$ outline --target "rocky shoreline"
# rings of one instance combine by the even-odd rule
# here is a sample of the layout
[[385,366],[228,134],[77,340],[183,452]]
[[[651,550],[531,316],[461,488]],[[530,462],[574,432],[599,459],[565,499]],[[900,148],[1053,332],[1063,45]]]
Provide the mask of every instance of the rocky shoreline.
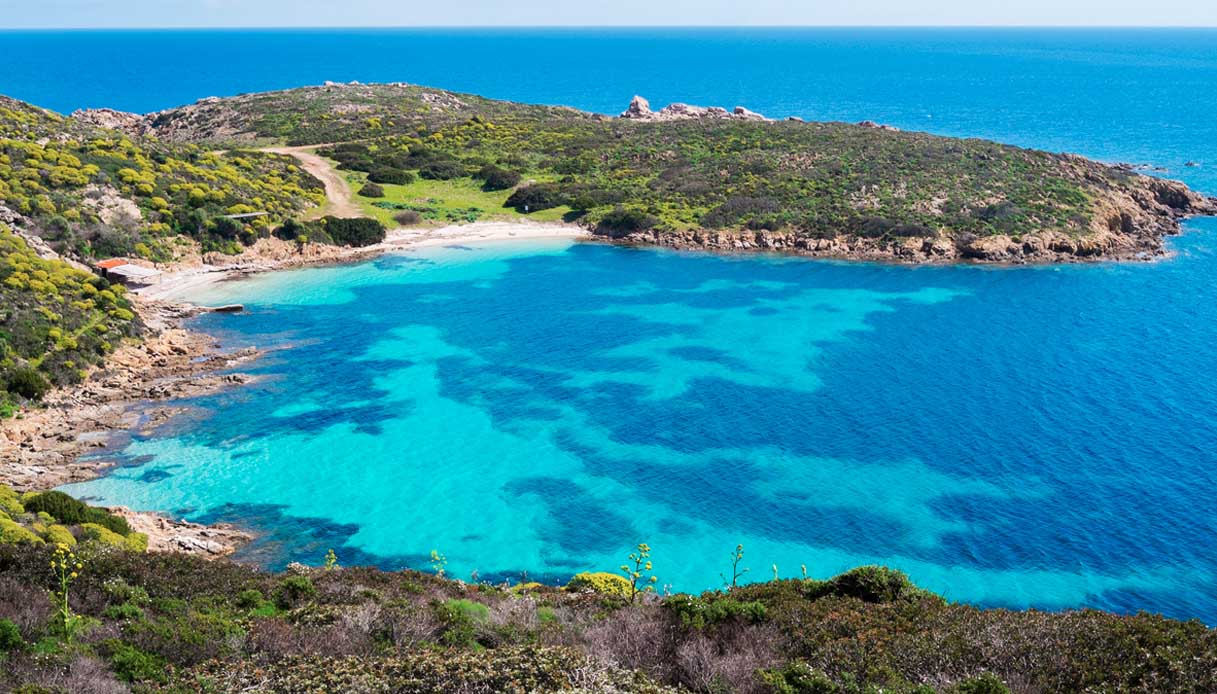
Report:
[[[211,337],[184,329],[181,323],[198,309],[168,302],[136,298],[135,306],[148,331],[142,342],[122,346],[80,385],[58,390],[47,396],[42,407],[24,411],[19,417],[0,422],[0,482],[18,491],[45,490],[67,483],[94,479],[114,464],[100,459],[84,459],[128,432],[153,429],[183,411],[183,407],[167,404],[170,400],[204,394],[250,382],[251,377],[237,373],[217,373],[246,363],[260,355],[256,349],[245,349],[231,353],[220,353],[218,343]],[[136,530],[148,533],[152,550],[179,551],[215,557],[229,554],[253,536],[228,526],[205,527],[156,514],[119,510]]]
[[618,244],[720,252],[770,252],[821,258],[918,264],[978,263],[983,264],[1058,264],[1079,262],[1149,260],[1168,255],[1165,238],[1181,233],[1181,222],[1188,217],[1217,215],[1217,199],[1199,195],[1178,182],[1144,176],[1140,186],[1127,195],[1098,202],[1102,209],[1093,228],[1085,236],[1073,236],[1051,231],[958,238],[947,236],[880,237],[875,238],[853,235],[826,235],[804,230],[651,230],[620,233],[611,230],[593,229],[599,237]]

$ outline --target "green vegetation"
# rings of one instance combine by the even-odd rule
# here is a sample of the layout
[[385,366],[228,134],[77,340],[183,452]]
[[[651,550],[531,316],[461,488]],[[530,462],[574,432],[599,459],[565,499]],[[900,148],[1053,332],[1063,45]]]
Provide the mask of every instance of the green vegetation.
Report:
[[[321,150],[357,181],[385,184],[386,202],[415,206],[434,199],[439,221],[452,219],[447,210],[476,208],[484,215],[515,215],[576,221],[615,237],[652,229],[661,234],[699,229],[744,234],[777,230],[811,240],[842,236],[886,244],[902,239],[932,239],[964,248],[978,237],[1048,232],[1076,240],[1109,230],[1128,233],[1153,224],[1139,214],[1158,203],[1185,212],[1193,205],[1186,195],[1131,172],[1078,158],[970,139],[949,138],[839,123],[772,122],[717,118],[655,122],[616,120],[570,109],[518,104],[404,84],[312,88],[237,97],[170,111],[151,124],[169,137],[196,142],[221,141],[237,122],[256,136],[299,144],[344,143]],[[488,195],[476,203],[451,200],[475,191]],[[392,218],[367,204],[364,209],[386,223]],[[1119,202],[1123,194],[1136,190],[1134,207]],[[391,186],[411,187],[417,182],[432,184],[424,189],[394,190]]]
[[[32,220],[33,230],[62,254],[80,258],[131,256],[160,261],[173,259],[181,251],[180,237],[195,240],[206,250],[233,250],[268,234],[272,225],[322,201],[321,184],[296,166],[291,157],[250,151],[220,153],[192,144],[172,144],[96,128],[0,96],[0,204]],[[233,223],[222,216],[266,211],[267,215]]]
[[10,413],[14,410],[2,406],[41,398],[51,386],[79,382],[88,367],[94,365],[137,329],[133,313],[121,286],[112,286],[102,279],[62,262],[38,257],[24,241],[0,224],[0,412]]
[[988,610],[950,603],[909,583],[901,573],[870,566],[824,581],[797,579],[739,585],[730,591],[663,597],[645,593],[632,603],[623,597],[531,584],[527,590],[450,580],[430,573],[340,567],[307,569],[276,575],[233,562],[167,554],[138,554],[86,543],[63,563],[71,577],[68,610],[74,621],[71,641],[62,628],[60,575],[47,568],[57,550],[43,545],[0,545],[0,691],[35,685],[55,691],[118,691],[122,682],[141,692],[222,691],[301,691],[424,692],[581,691],[746,693],[865,692],[1000,694],[1009,691],[1211,691],[1217,688],[1217,633],[1196,622],[1180,622],[1146,614],[1121,616],[1090,610],[1060,612]]
[[631,589],[630,581],[620,575],[604,572],[584,572],[576,575],[567,583],[566,588],[571,591],[588,591],[605,595],[625,597],[629,597]]
[[0,544],[48,545],[69,551],[79,543],[85,542],[132,552],[145,552],[148,545],[148,537],[142,533],[133,532],[126,520],[103,509],[89,506],[61,492],[55,491],[18,495],[10,488],[0,484]]
[[[1048,230],[1076,237],[1095,232],[1100,199],[1137,179],[1135,174],[1079,159],[976,140],[964,140],[835,123],[766,122],[719,119],[659,122],[621,121],[566,109],[502,102],[426,88],[385,85],[298,90],[234,98],[216,104],[188,107],[194,139],[205,139],[233,120],[252,124],[256,135],[287,138],[293,143],[345,142],[320,151],[342,169],[383,185],[388,201],[416,206],[421,198],[448,201],[447,191],[465,188],[510,194],[463,207],[503,215],[503,206],[528,216],[562,207],[562,216],[617,235],[646,230],[795,231],[810,237],[853,236],[868,238],[942,237],[953,239]],[[394,191],[390,185],[410,186],[417,180],[441,184],[422,191]]]

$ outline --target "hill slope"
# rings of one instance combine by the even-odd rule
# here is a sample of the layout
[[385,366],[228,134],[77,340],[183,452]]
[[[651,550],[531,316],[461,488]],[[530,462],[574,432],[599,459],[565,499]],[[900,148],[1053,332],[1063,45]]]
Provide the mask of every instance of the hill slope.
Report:
[[526,186],[506,203],[528,213],[559,207],[576,220],[609,237],[634,242],[729,250],[760,248],[810,254],[886,258],[920,262],[966,260],[1011,262],[1144,257],[1163,253],[1163,237],[1177,232],[1183,215],[1217,213],[1217,202],[1189,191],[1185,186],[1077,157],[1007,146],[981,140],[948,138],[863,124],[772,122],[740,109],[740,114],[678,105],[654,114],[637,102],[619,119],[564,108],[527,105],[409,85],[387,85],[334,85],[217,99],[141,117],[85,113],[80,117],[179,142],[250,142],[280,140],[296,145],[360,142],[366,149],[329,150],[349,169],[381,174],[390,183],[401,171],[439,180],[486,177],[497,170],[508,174],[485,185]]

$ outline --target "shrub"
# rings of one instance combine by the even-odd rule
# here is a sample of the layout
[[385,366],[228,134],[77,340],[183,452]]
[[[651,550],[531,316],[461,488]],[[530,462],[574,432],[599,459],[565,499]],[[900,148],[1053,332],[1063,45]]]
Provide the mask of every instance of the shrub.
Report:
[[425,179],[436,180],[449,180],[462,177],[467,175],[465,168],[458,161],[452,160],[437,160],[422,166],[419,170],[419,176]]
[[34,368],[26,366],[18,366],[9,370],[4,379],[5,389],[27,399],[34,400],[39,400],[50,390],[51,384]]
[[628,234],[653,228],[658,224],[658,219],[640,210],[617,207],[602,218],[598,225],[598,231],[615,236]]
[[102,613],[103,617],[117,621],[136,621],[144,618],[144,612],[142,608],[130,603],[123,603],[121,604],[108,606]]
[[504,207],[511,207],[521,212],[533,212],[560,206],[565,203],[564,196],[555,184],[533,184],[516,189],[504,203]]
[[125,643],[117,642],[112,645],[110,659],[113,670],[119,679],[128,682],[152,682],[163,683],[167,682],[166,669],[166,661],[161,657],[142,651]]
[[105,527],[95,523],[85,523],[80,525],[83,539],[94,541],[109,547],[120,548],[126,548],[124,537],[112,531]]
[[621,575],[605,572],[583,572],[573,577],[566,586],[567,590],[574,591],[589,591],[606,595],[627,597],[630,593],[630,582]]
[[405,210],[394,214],[393,219],[399,224],[403,226],[412,226],[421,223],[422,217],[419,212],[412,210]]
[[489,610],[485,605],[464,599],[455,599],[436,605],[436,616],[445,627],[440,637],[441,643],[454,647],[477,647],[477,627],[489,621]]
[[765,670],[758,673],[758,678],[762,684],[767,685],[774,694],[845,694],[845,690],[839,687],[823,672],[812,668],[808,664],[796,662],[779,669]]
[[411,172],[405,170],[389,167],[377,167],[368,172],[368,180],[373,183],[382,184],[407,185],[415,182],[416,178]]
[[69,546],[73,546],[77,544],[77,540],[68,528],[63,525],[56,524],[48,526],[43,535],[44,539],[49,543],[53,545],[64,544]]
[[312,581],[306,576],[288,576],[279,582],[274,591],[273,600],[276,606],[285,610],[292,609],[308,601],[315,599],[318,592]]
[[240,592],[236,598],[236,604],[239,608],[247,610],[255,609],[261,606],[265,600],[263,593],[259,590],[255,589],[247,589]]
[[25,513],[25,509],[21,502],[19,497],[15,491],[5,485],[0,485],[0,511],[4,512],[10,515],[19,515]]
[[65,525],[87,524],[95,524],[124,537],[132,532],[126,520],[99,508],[91,507],[59,491],[49,491],[34,495],[24,501],[25,510],[32,513],[46,512]]
[[371,198],[381,198],[385,197],[385,191],[383,187],[377,183],[369,182],[360,189],[358,193],[361,196]]
[[308,228],[305,224],[290,218],[272,232],[273,236],[282,240],[290,241],[295,240],[301,236],[307,236],[309,232]]
[[824,582],[810,591],[813,597],[828,595],[844,597],[853,597],[869,603],[889,603],[904,599],[913,599],[927,597],[942,599],[932,593],[914,585],[906,574],[900,571],[880,566],[864,566],[853,569]]
[[125,537],[123,546],[126,551],[141,553],[146,552],[148,548],[149,540],[148,536],[144,533],[132,532]]
[[513,187],[519,183],[521,179],[521,175],[517,172],[504,169],[494,165],[486,165],[477,172],[476,178],[483,180],[483,190],[490,191],[505,190]]
[[375,244],[384,240],[386,231],[383,225],[377,220],[368,218],[340,218],[328,216],[322,220],[324,229],[335,244],[356,247],[362,247]]
[[687,628],[700,629],[726,622],[741,621],[751,623],[760,623],[766,620],[766,609],[764,604],[758,601],[740,601],[730,597],[712,594],[702,596],[678,595],[665,600],[664,605]]
[[0,518],[0,544],[44,544],[44,540],[31,531],[20,524],[8,518]]
[[0,654],[17,650],[24,646],[24,641],[20,630],[18,626],[8,619],[0,619]]

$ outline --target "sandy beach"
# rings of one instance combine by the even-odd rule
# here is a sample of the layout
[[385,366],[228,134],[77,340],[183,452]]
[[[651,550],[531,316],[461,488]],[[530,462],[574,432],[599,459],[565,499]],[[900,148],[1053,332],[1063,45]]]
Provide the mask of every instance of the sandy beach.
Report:
[[575,225],[522,222],[480,222],[450,225],[436,228],[402,228],[390,230],[383,242],[362,248],[343,248],[313,244],[299,253],[294,245],[272,239],[260,241],[250,252],[223,264],[204,264],[167,270],[159,283],[135,290],[139,296],[149,299],[181,302],[202,289],[232,277],[316,264],[354,261],[388,252],[400,252],[412,249],[457,244],[474,244],[484,242],[553,240],[559,239],[586,240],[594,237],[585,230]]

